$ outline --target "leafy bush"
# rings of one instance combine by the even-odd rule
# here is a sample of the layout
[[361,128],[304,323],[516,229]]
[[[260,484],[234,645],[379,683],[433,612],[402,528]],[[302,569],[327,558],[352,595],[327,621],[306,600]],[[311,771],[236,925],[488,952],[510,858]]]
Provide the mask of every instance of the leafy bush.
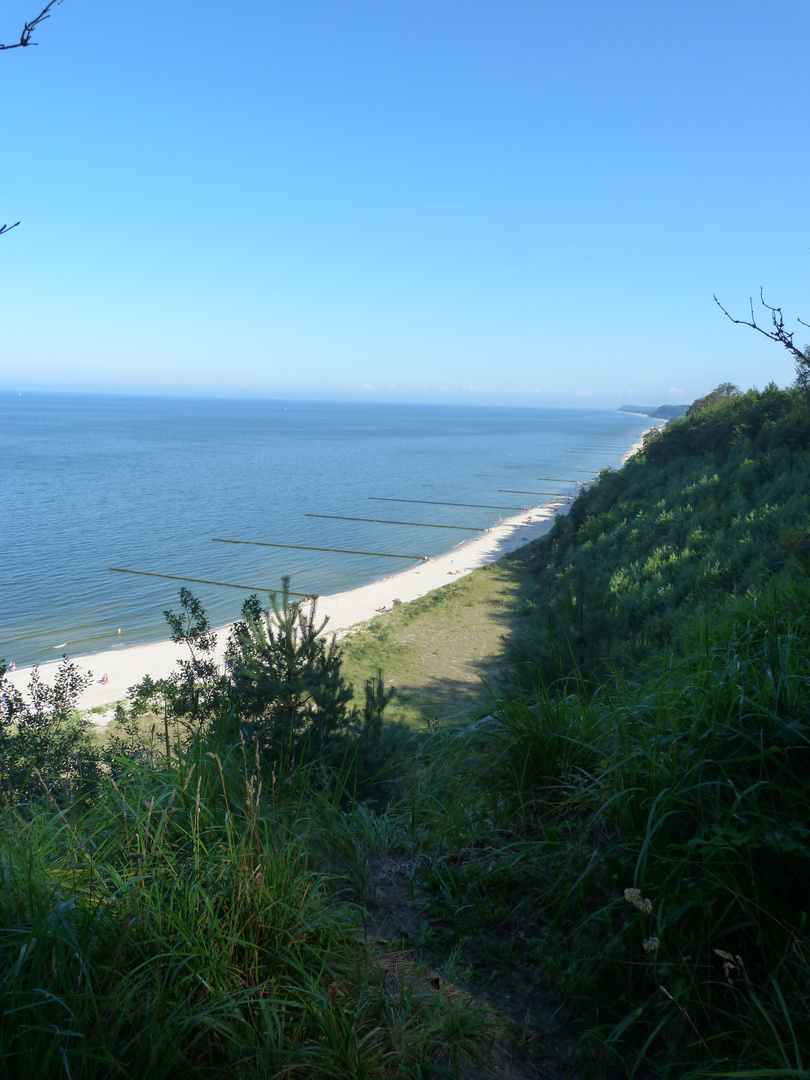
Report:
[[357,717],[349,707],[354,694],[341,675],[342,656],[334,636],[327,638],[323,636],[326,623],[317,624],[315,598],[305,603],[289,599],[289,579],[284,577],[281,597],[271,594],[271,611],[263,613],[255,594],[243,605],[243,620],[235,625],[226,652],[226,661],[230,671],[232,696],[241,726],[251,741],[256,740],[264,752],[285,756],[294,761],[323,759],[334,747],[335,738],[346,733]]
[[67,803],[74,797],[92,787],[98,778],[99,759],[89,733],[89,721],[77,711],[78,696],[91,680],[66,658],[60,665],[52,685],[44,682],[35,667],[25,696],[5,678],[6,669],[0,665],[0,799],[4,805],[32,798],[47,798]]

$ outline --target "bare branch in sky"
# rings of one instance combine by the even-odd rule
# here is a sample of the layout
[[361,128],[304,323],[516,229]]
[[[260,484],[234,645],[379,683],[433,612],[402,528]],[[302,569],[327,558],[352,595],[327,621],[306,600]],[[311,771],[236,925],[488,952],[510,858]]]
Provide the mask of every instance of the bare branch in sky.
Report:
[[[25,24],[18,42],[7,44],[0,43],[0,50],[5,50],[39,44],[31,39],[36,28],[44,21],[50,17],[50,12],[53,7],[61,4],[62,0],[50,0],[35,18]],[[19,221],[12,225],[3,224],[0,228],[0,235],[3,235],[19,225]]]
[[[742,320],[733,318],[714,295],[715,302],[729,319],[735,324],[748,326],[762,334],[771,340],[784,346],[793,356],[800,371],[806,371],[810,363],[810,358],[807,354],[807,350],[801,350],[793,341],[796,331],[788,331],[785,326],[782,308],[769,306],[764,300],[763,288],[760,289],[761,305],[770,312],[773,330],[768,330],[757,324],[754,311],[752,297],[750,301],[750,320]],[[798,317],[797,322],[802,326],[810,327],[810,325]]]
[[63,0],[51,0],[35,18],[25,24],[20,36],[20,40],[11,44],[4,44],[0,43],[0,50],[12,49],[32,45],[37,45],[38,43],[31,40],[33,34],[37,27],[44,21],[49,18],[51,9],[61,3]]

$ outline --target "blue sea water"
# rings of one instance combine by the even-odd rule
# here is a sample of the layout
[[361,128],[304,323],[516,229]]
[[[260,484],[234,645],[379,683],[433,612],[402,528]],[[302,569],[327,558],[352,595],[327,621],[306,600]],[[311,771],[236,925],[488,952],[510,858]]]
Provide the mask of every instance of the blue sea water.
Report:
[[[411,560],[214,542],[218,538],[420,556],[440,554],[511,514],[552,499],[541,492],[565,492],[603,466],[616,466],[650,421],[610,411],[293,402],[257,400],[3,392],[0,396],[0,458],[3,512],[0,530],[0,656],[22,665],[167,637],[164,608],[177,608],[180,581],[110,571],[109,566],[228,583],[219,585],[189,583],[216,626],[234,620],[250,591],[278,589],[282,574],[290,574],[295,592],[327,594],[366,583],[413,565]],[[388,523],[311,516],[307,514],[383,519]]]

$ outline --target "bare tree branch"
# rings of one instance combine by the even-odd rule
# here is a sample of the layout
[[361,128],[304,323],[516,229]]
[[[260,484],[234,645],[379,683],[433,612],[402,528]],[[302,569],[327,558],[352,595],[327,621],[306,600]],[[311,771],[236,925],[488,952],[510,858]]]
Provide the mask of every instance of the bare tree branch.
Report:
[[12,49],[32,45],[37,45],[38,43],[31,40],[33,34],[40,23],[50,18],[50,12],[51,8],[60,4],[63,0],[51,0],[35,18],[25,24],[20,36],[20,40],[12,44],[4,44],[0,43],[0,50]]
[[[764,291],[761,287],[760,294],[762,306],[770,312],[773,329],[769,331],[757,324],[754,311],[752,298],[750,298],[750,320],[741,320],[733,318],[714,295],[714,300],[731,322],[738,325],[746,325],[762,334],[769,339],[782,345],[791,353],[796,361],[800,372],[807,370],[810,365],[810,356],[794,344],[795,331],[788,331],[785,326],[782,309],[768,305],[764,300]],[[810,328],[810,324],[797,317],[797,323]]]
[[[11,44],[0,43],[0,51],[39,44],[31,39],[35,30],[42,22],[50,18],[50,12],[53,7],[61,4],[62,0],[50,0],[35,18],[25,24],[18,42]],[[20,221],[10,226],[4,223],[0,229],[0,237],[20,225]]]

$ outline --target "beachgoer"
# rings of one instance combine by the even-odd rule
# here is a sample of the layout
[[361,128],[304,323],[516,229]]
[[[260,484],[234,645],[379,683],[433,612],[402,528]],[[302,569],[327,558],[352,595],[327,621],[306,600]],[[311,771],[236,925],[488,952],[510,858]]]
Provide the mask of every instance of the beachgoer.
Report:
[[109,681],[108,676],[106,673],[102,676],[101,683],[106,685]]
[[11,661],[9,666],[9,670],[11,671],[15,671],[16,669],[16,663],[13,661]]

